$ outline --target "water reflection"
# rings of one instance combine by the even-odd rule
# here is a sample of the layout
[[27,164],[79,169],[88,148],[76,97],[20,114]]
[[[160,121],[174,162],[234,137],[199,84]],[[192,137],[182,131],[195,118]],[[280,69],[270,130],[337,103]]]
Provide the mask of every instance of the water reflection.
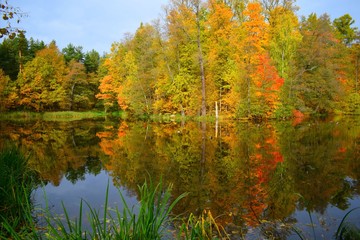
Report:
[[[30,154],[30,166],[38,171],[45,182],[51,182],[53,191],[60,197],[68,198],[70,194],[59,194],[69,188],[69,182],[78,186],[97,176],[103,179],[103,174],[108,173],[115,185],[123,187],[130,197],[137,196],[137,187],[150,175],[155,182],[162,176],[165,183],[174,183],[174,197],[184,192],[190,192],[189,196],[179,204],[175,210],[175,214],[187,212],[199,214],[205,209],[209,209],[221,224],[231,227],[230,231],[236,231],[248,236],[274,236],[281,239],[290,237],[292,227],[297,227],[315,236],[331,237],[345,212],[355,206],[359,206],[360,148],[360,121],[356,119],[333,119],[327,120],[291,121],[258,123],[238,122],[220,122],[218,126],[214,123],[203,124],[194,122],[178,123],[173,122],[167,123],[112,121],[46,122],[41,121],[16,123],[10,122],[1,122],[0,135],[0,146],[9,139]],[[90,191],[102,197],[104,193],[103,188],[84,187],[80,190],[85,193]],[[309,225],[317,227],[308,229]]]

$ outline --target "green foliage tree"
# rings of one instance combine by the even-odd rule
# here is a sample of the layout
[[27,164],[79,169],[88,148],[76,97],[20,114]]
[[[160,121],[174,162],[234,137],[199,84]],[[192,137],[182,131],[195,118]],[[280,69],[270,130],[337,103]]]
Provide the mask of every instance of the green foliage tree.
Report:
[[28,51],[29,55],[29,60],[33,59],[36,55],[36,52],[45,48],[46,46],[44,42],[45,41],[35,40],[32,38],[30,38],[29,43],[29,47]]
[[91,51],[86,53],[84,58],[84,62],[86,73],[97,73],[100,63],[100,57],[99,53],[95,50],[91,50]]
[[333,22],[333,24],[335,27],[339,36],[339,37],[345,45],[350,46],[356,38],[358,29],[357,27],[352,27],[352,26],[355,22],[355,20],[348,14],[346,14],[338,18],[336,18]]
[[1,43],[0,48],[0,66],[5,72],[13,81],[16,80],[18,73],[22,70],[25,63],[32,59],[29,55],[29,46],[28,41],[25,36],[22,32],[12,39],[6,39]]
[[296,54],[297,48],[301,40],[301,35],[299,31],[299,25],[297,17],[293,11],[282,7],[275,7],[270,13],[269,23],[270,47],[269,51],[272,59],[281,77],[289,81],[289,78]]
[[78,62],[82,62],[84,59],[84,54],[82,51],[83,48],[80,46],[75,46],[71,43],[66,46],[68,47],[63,48],[62,51],[63,54],[65,59],[66,63],[68,63],[72,60],[74,60]]
[[292,91],[292,95],[297,102],[297,108],[314,113],[321,113],[332,112],[340,98],[342,89],[342,84],[338,78],[339,76],[337,60],[337,56],[339,56],[339,48],[337,48],[338,43],[334,35],[333,29],[328,15],[325,14],[319,17],[315,14],[311,14],[308,18],[302,20],[300,31],[303,39],[298,48],[296,64],[297,68],[297,74],[294,80],[293,86],[290,90]]

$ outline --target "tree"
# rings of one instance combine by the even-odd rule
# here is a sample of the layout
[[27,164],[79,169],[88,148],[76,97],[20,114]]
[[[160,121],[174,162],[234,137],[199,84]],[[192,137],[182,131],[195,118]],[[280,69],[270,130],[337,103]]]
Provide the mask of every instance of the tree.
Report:
[[236,83],[240,76],[236,62],[236,54],[239,41],[236,34],[238,25],[234,19],[234,15],[231,8],[223,2],[210,0],[208,3],[209,7],[209,12],[207,17],[205,35],[207,38],[207,47],[208,49],[205,60],[206,64],[207,96],[210,110],[218,105],[219,112],[233,113],[238,103],[238,99],[234,97],[234,91],[236,87]]
[[173,100],[175,111],[181,111],[182,115],[189,114],[193,114],[206,115],[206,87],[204,63],[204,36],[203,36],[205,17],[205,9],[201,1],[195,0],[188,1],[172,0],[167,9],[167,20],[166,24],[168,37],[170,66],[173,73],[170,80],[169,94]]
[[358,28],[356,27],[351,27],[355,22],[352,17],[348,14],[346,14],[342,16],[338,18],[337,18],[333,21],[333,25],[334,25],[341,40],[345,45],[350,46],[352,42],[356,39],[357,35]]
[[69,109],[71,110],[78,109],[89,107],[89,101],[88,96],[84,93],[86,93],[86,87],[88,84],[87,77],[85,72],[85,68],[83,64],[76,61],[76,60],[72,59],[68,64],[69,70],[68,74],[64,80],[64,90],[66,91],[68,100],[66,100]]
[[0,67],[0,104],[0,112],[6,110],[4,109],[8,106],[5,103],[5,99],[7,94],[6,93],[6,89],[10,81],[10,79],[7,75],[6,76],[4,72]]
[[29,60],[33,59],[36,55],[36,54],[38,51],[43,49],[46,48],[46,44],[43,42],[45,41],[35,40],[32,38],[30,38],[29,43],[29,51],[28,49],[29,55]]
[[24,66],[24,71],[20,73],[18,81],[19,89],[19,105],[21,105],[25,108],[29,108],[38,111],[64,109],[67,103],[66,100],[66,95],[63,84],[64,84],[64,80],[67,70],[63,56],[59,51],[54,41],[48,47],[42,50],[38,51],[35,58]]
[[244,15],[244,11],[249,1],[250,0],[228,0],[223,2],[230,7],[232,11],[234,16],[234,20],[236,20],[240,24],[244,22],[246,17]]
[[294,4],[296,1],[297,0],[261,0],[262,8],[263,8],[265,12],[265,16],[266,20],[269,20],[271,16],[271,13],[274,9],[279,8],[286,9],[284,10],[293,12],[298,9],[297,8]]
[[256,68],[255,71],[251,77],[254,84],[256,99],[255,97],[253,105],[258,106],[254,109],[257,109],[257,113],[254,112],[253,115],[263,116],[267,117],[271,117],[275,109],[277,108],[280,101],[280,91],[284,81],[278,74],[276,69],[273,65],[272,67],[270,59],[266,54],[259,56],[259,63]]
[[23,69],[24,64],[31,59],[29,55],[29,46],[28,41],[25,36],[22,32],[12,39],[5,39],[0,46],[0,67],[4,70],[6,74],[10,76],[11,80],[15,81],[17,77],[19,72]]
[[246,18],[246,20],[243,24],[245,35],[242,45],[243,57],[246,73],[244,86],[245,86],[242,96],[242,106],[240,110],[240,116],[247,116],[248,118],[259,117],[264,117],[264,113],[268,112],[264,109],[265,106],[258,101],[259,93],[263,90],[259,89],[263,86],[260,82],[263,80],[259,80],[258,71],[262,68],[264,63],[269,64],[263,59],[266,59],[266,48],[268,47],[269,43],[268,25],[261,14],[262,9],[260,3],[249,3],[243,14]]
[[124,43],[114,43],[112,46],[111,51],[100,67],[102,69],[104,69],[104,76],[100,79],[99,92],[96,96],[97,99],[103,100],[105,111],[106,112],[117,103],[121,110],[125,110],[128,108],[127,101],[123,98],[122,91],[123,90],[122,83],[122,79],[125,74],[124,61],[123,63],[122,58],[126,53],[127,49]]
[[84,54],[82,51],[83,48],[81,46],[77,46],[77,47],[70,43],[70,44],[66,45],[68,46],[64,48],[63,47],[62,52],[63,53],[66,63],[68,63],[72,60],[74,60],[78,62],[83,62],[84,58]]
[[270,55],[281,77],[288,80],[291,73],[291,66],[293,65],[296,54],[297,47],[301,40],[301,35],[299,31],[299,26],[298,19],[294,12],[285,8],[281,7],[275,7],[270,13],[269,25],[270,43]]
[[86,53],[84,59],[84,66],[85,64],[86,73],[97,73],[100,63],[100,57],[99,53],[95,50],[91,50],[91,51]]
[[321,113],[332,112],[335,106],[336,101],[340,100],[340,95],[342,88],[342,84],[339,80],[337,58],[339,55],[338,41],[335,37],[328,14],[323,15],[318,18],[316,14],[312,14],[307,18],[302,20],[300,31],[303,39],[299,46],[296,60],[297,72],[293,87],[290,89],[297,102],[297,108],[300,108],[304,111],[309,111],[313,113]]

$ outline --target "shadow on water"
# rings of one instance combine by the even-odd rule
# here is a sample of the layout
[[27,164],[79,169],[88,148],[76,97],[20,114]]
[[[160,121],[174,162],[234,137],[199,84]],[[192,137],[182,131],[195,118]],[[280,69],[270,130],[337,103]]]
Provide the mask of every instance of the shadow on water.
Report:
[[[293,230],[298,229],[306,239],[332,239],[342,219],[350,209],[360,206],[359,193],[360,161],[360,119],[344,118],[342,119],[270,122],[253,123],[247,122],[230,122],[208,123],[191,122],[179,123],[171,122],[165,123],[88,120],[68,122],[0,122],[0,147],[9,140],[32,155],[29,161],[31,168],[38,172],[42,180],[47,183],[45,190],[55,212],[61,208],[60,201],[64,200],[72,213],[76,209],[77,199],[84,198],[96,205],[101,206],[106,181],[110,178],[114,186],[120,186],[130,202],[135,204],[139,195],[138,188],[149,174],[156,183],[162,175],[164,184],[174,183],[173,192],[174,198],[185,192],[191,193],[177,205],[173,212],[199,215],[206,209],[210,210],[216,220],[235,236],[242,236],[248,239],[256,239],[260,236],[279,239],[295,239],[299,237]],[[350,215],[347,221],[360,228],[358,219]],[[110,189],[110,204],[118,204],[112,194]],[[37,194],[36,201],[41,203],[41,194]]]

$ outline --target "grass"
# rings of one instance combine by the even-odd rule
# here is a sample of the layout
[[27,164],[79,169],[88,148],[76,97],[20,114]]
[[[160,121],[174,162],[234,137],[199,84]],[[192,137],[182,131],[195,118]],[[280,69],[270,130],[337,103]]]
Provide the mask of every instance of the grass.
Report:
[[35,226],[33,217],[32,216],[32,205],[30,199],[32,190],[35,185],[33,180],[35,173],[29,170],[27,166],[27,162],[28,158],[24,157],[18,149],[14,146],[10,146],[0,153],[0,234],[0,238],[5,238],[14,234],[15,233],[20,236],[31,230]]
[[46,112],[42,114],[42,119],[45,121],[68,121],[85,119],[96,118],[100,118],[105,117],[105,113],[103,112],[97,112],[93,111],[83,112],[64,111],[62,111],[64,112]]
[[[85,200],[81,200],[80,203],[78,218],[73,221],[70,219],[65,206],[63,208],[65,219],[61,219],[51,215],[48,209],[46,209],[45,218],[47,225],[45,233],[47,239],[139,239],[161,239],[165,233],[166,227],[172,220],[170,213],[173,208],[187,194],[183,194],[176,198],[173,202],[169,203],[171,195],[171,185],[164,189],[161,181],[156,187],[150,180],[150,183],[145,182],[142,186],[139,186],[140,198],[141,199],[138,213],[135,213],[134,209],[128,206],[120,190],[119,195],[125,210],[121,211],[117,208],[113,209],[108,207],[108,199],[109,183],[105,195],[104,209],[100,211],[93,208]],[[90,229],[84,229],[82,214],[86,207],[88,213],[87,218],[90,224]]]
[[202,214],[198,217],[192,214],[188,218],[181,226],[178,235],[178,239],[183,239],[188,240],[195,239],[199,240],[216,239],[221,239],[225,240],[230,239],[230,236],[228,235],[223,227],[217,224],[210,211],[204,210]]
[[123,111],[112,112],[106,113],[102,111],[87,111],[83,112],[71,111],[46,112],[35,112],[19,111],[14,112],[3,112],[0,116],[0,120],[23,121],[33,120],[56,121],[72,121],[76,120],[89,119],[104,118],[108,116],[113,117],[124,119],[128,117],[127,113]]

